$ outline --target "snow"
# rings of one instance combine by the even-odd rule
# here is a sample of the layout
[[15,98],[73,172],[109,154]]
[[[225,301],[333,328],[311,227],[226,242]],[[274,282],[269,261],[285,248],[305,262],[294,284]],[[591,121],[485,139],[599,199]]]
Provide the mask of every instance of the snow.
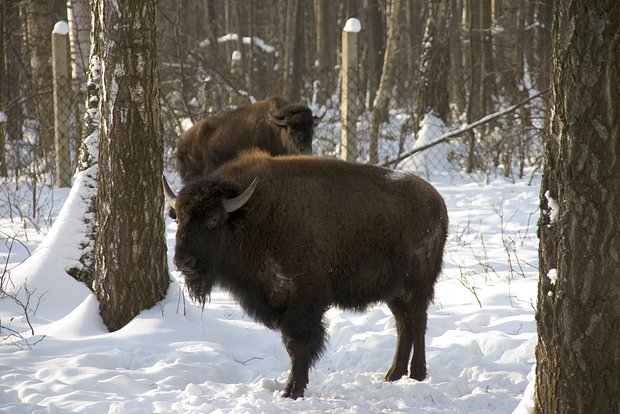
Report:
[[349,18],[346,22],[344,27],[342,31],[347,32],[357,33],[361,31],[361,25],[360,21],[356,18]]
[[60,35],[67,35],[69,31],[69,27],[66,21],[58,21],[55,25],[52,33]]
[[[55,220],[51,228],[41,224],[41,233],[8,213],[10,193],[0,192],[0,258],[9,270],[1,287],[23,299],[26,288],[36,296],[38,308],[29,314],[34,331],[34,337],[20,309],[8,295],[0,296],[1,325],[22,332],[22,338],[0,334],[0,412],[21,413],[290,413],[511,413],[532,413],[534,351],[537,339],[534,312],[537,288],[537,241],[535,223],[538,216],[538,185],[528,186],[529,177],[515,183],[499,177],[484,186],[462,176],[433,175],[431,181],[445,198],[450,216],[450,232],[442,275],[437,285],[434,303],[430,306],[426,350],[429,377],[420,383],[407,377],[391,384],[382,380],[392,359],[395,343],[395,323],[386,305],[377,305],[364,314],[331,309],[327,314],[330,337],[325,353],[311,372],[306,397],[295,401],[279,397],[288,376],[289,358],[277,332],[273,332],[254,322],[225,291],[215,291],[204,311],[189,301],[176,271],[165,299],[150,310],[145,310],[120,331],[108,333],[98,313],[98,302],[88,289],[64,273],[82,254],[79,242],[84,212],[79,174],[72,191],[53,190],[54,203],[48,207]],[[170,256],[174,248],[175,223],[167,221],[167,239]],[[394,172],[389,179],[402,179],[404,173]],[[11,236],[19,238],[24,244],[11,243]]]
[[[275,53],[275,48],[267,43],[262,39],[256,36],[252,37],[242,36],[241,40],[244,45],[250,45],[252,44],[259,49],[266,53]],[[217,38],[218,43],[234,42],[238,42],[239,38],[239,35],[235,33],[230,33]],[[201,42],[200,45],[201,47],[205,47],[210,45],[210,41],[208,39]]]
[[555,199],[551,197],[551,194],[549,190],[545,191],[545,196],[547,200],[547,204],[549,208],[548,214],[549,216],[549,225],[555,224],[557,220],[558,215],[559,211],[559,203]]

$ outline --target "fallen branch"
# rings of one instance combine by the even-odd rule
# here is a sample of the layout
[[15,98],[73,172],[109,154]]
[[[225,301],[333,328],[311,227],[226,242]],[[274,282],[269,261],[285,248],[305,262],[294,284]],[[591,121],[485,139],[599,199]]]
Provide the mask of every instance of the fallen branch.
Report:
[[449,132],[441,136],[438,140],[422,146],[417,147],[401,155],[395,159],[386,162],[380,165],[385,166],[394,165],[415,154],[440,144],[448,141],[453,138],[478,127],[495,119],[512,112],[522,106],[548,92],[548,88],[520,102],[503,110],[488,115],[474,122],[461,127],[457,130]]

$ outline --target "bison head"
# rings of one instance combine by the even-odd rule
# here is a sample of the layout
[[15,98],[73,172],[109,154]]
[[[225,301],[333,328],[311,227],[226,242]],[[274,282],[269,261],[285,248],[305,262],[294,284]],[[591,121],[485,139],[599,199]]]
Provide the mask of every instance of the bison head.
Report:
[[258,177],[242,192],[233,184],[219,180],[199,180],[188,183],[176,196],[162,175],[165,196],[170,206],[169,215],[177,221],[177,228],[174,261],[175,268],[183,274],[192,299],[204,306],[209,297],[212,288],[222,273],[226,272],[224,265],[231,262],[230,253],[234,251],[231,234],[242,208],[252,196],[258,182]]
[[288,141],[288,146],[291,153],[312,154],[312,142],[314,127],[320,122],[321,118],[313,116],[312,112],[307,106],[301,105],[288,105],[277,109],[274,113],[270,113],[269,119],[271,123],[281,128],[285,128]]

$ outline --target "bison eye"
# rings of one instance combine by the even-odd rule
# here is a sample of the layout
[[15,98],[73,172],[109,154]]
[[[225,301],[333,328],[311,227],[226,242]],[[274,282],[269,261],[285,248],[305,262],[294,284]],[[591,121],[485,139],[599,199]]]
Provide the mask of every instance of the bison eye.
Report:
[[216,216],[209,218],[206,222],[207,228],[212,229],[216,228],[218,226],[219,222],[219,217],[217,216]]

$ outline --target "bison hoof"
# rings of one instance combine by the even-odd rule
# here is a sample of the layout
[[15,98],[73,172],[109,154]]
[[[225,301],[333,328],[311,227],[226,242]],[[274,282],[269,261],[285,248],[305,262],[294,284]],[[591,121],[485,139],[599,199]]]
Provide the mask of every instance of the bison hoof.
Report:
[[427,374],[426,366],[421,366],[423,367],[418,367],[416,368],[412,367],[411,371],[410,378],[414,379],[418,381],[422,381],[426,378]]
[[400,379],[405,375],[406,375],[406,372],[399,372],[393,369],[390,369],[386,375],[385,377],[385,381],[392,382],[396,381]]
[[285,389],[282,395],[282,396],[286,398],[290,398],[295,400],[298,398],[302,398],[304,395],[304,389],[300,390],[290,384],[285,388]]

